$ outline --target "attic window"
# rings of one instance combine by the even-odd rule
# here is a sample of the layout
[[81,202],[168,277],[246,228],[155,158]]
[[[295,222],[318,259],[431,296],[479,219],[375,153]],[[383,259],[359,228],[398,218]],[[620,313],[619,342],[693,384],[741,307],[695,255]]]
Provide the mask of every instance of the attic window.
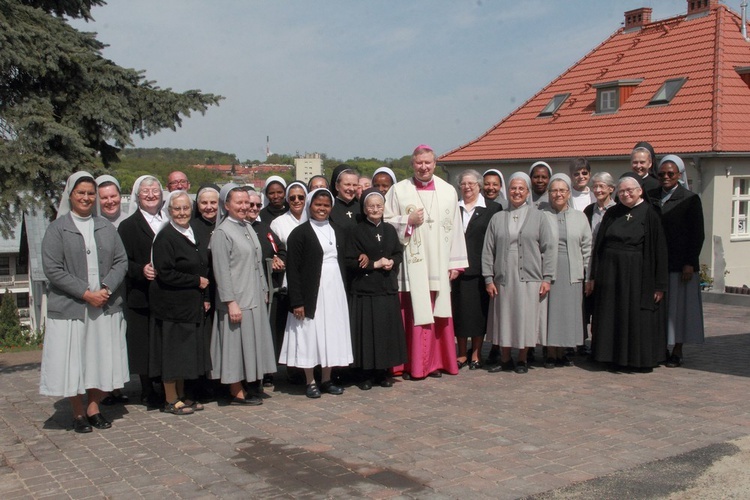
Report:
[[750,67],[745,66],[747,67],[735,67],[735,70],[739,76],[740,76],[744,83],[750,87]]
[[619,80],[595,84],[592,86],[597,90],[596,103],[596,114],[606,114],[616,112],[633,92],[637,85],[644,81],[641,79],[630,79],[628,80]]
[[570,95],[570,92],[565,94],[559,94],[554,96],[547,105],[540,113],[537,117],[545,117],[552,116],[560,107],[564,102]]
[[684,76],[683,78],[679,78],[666,80],[660,89],[656,93],[649,102],[648,105],[660,105],[669,104],[687,80]]

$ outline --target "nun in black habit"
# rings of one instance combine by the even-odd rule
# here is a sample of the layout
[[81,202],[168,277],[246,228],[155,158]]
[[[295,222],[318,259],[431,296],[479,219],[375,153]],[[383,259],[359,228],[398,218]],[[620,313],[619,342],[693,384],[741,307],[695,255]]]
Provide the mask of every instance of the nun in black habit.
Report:
[[394,227],[382,221],[385,199],[375,187],[362,192],[361,208],[365,218],[351,230],[346,249],[346,265],[352,278],[350,293],[350,313],[354,366],[362,370],[359,388],[369,390],[374,382],[384,387],[391,387],[393,383],[387,375],[387,369],[404,364],[407,360],[407,348],[398,295],[397,276],[403,253],[403,248]]

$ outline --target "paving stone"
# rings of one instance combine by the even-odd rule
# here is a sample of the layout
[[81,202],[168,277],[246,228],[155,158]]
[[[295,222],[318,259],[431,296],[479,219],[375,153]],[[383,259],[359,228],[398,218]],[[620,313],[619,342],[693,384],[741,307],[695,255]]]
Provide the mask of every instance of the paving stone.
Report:
[[[676,369],[656,368],[652,374],[610,373],[587,361],[574,358],[576,367],[548,370],[536,366],[525,376],[462,370],[458,376],[415,382],[398,381],[394,388],[366,391],[348,388],[344,396],[307,400],[299,387],[287,386],[281,376],[262,407],[250,409],[208,404],[206,410],[183,420],[135,405],[106,408],[114,423],[112,430],[79,436],[70,430],[71,413],[66,400],[38,396],[38,364],[22,371],[0,370],[0,494],[1,498],[105,496],[111,498],[322,498],[345,497],[388,498],[516,498],[543,492],[750,434],[750,402],[746,398],[750,369],[750,310],[708,303],[704,308],[708,341],[702,346],[685,346],[685,366]],[[137,399],[138,384],[130,382],[125,392]]]

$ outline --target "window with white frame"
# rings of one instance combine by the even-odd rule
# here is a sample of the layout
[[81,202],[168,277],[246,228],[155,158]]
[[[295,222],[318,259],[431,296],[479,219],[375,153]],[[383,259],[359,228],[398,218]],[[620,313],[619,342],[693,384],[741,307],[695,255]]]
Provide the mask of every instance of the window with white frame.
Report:
[[750,229],[748,226],[748,216],[750,205],[750,177],[739,177],[734,179],[733,193],[732,198],[732,206],[731,233],[732,238],[750,238]]
[[618,104],[617,102],[618,98],[617,89],[611,89],[609,90],[601,90],[599,93],[599,103],[598,112],[601,113],[613,112],[617,110]]

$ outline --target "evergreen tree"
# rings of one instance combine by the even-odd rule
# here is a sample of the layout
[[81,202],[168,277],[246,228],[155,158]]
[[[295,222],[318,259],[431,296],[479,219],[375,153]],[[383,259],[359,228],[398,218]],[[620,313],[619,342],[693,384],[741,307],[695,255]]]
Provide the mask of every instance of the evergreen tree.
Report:
[[93,6],[105,5],[105,0],[0,0],[0,173],[0,233],[7,235],[23,211],[43,207],[51,214],[60,194],[63,181],[75,170],[91,169],[97,158],[108,169],[120,149],[132,143],[132,135],[146,137],[166,128],[174,130],[193,111],[204,112],[209,106],[218,104],[223,97],[191,90],[180,93],[160,88],[146,79],[143,72],[121,67],[102,56],[103,44],[96,40],[94,33],[79,32],[66,22],[66,18],[91,19],[90,11]]
[[21,324],[14,296],[7,288],[0,304],[0,346],[7,347],[22,345],[26,343]]

